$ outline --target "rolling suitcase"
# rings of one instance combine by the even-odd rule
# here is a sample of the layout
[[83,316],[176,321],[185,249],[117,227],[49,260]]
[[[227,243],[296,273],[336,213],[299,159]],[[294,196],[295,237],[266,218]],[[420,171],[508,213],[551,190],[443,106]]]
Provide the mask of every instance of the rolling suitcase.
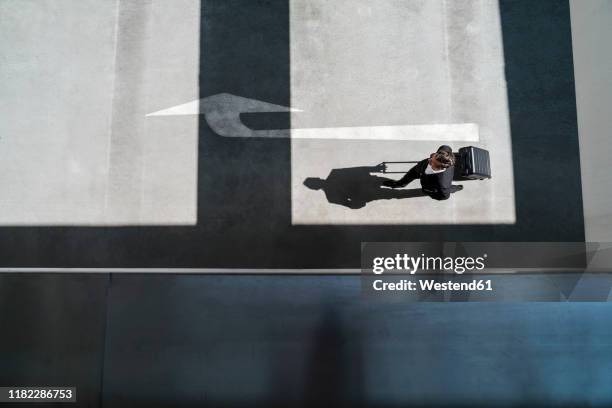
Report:
[[455,178],[461,180],[477,180],[490,179],[491,177],[490,159],[488,151],[483,149],[472,146],[459,148],[459,152],[455,154],[456,159],[455,170]]

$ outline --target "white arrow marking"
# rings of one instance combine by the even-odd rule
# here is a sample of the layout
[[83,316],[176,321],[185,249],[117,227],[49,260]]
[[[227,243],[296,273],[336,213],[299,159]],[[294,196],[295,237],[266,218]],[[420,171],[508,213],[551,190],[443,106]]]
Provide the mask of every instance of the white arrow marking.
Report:
[[221,111],[226,112],[230,111],[239,113],[264,112],[302,112],[302,110],[242,97],[226,93],[221,93],[169,108],[151,113],[146,115],[147,117],[152,116],[192,115],[204,114],[206,115]]
[[462,141],[477,142],[479,138],[478,125],[474,123],[405,125],[387,126],[309,128],[258,130],[254,130],[244,125],[239,116],[243,113],[276,112],[301,112],[301,110],[225,93],[210,96],[197,100],[148,114],[147,117],[156,116],[191,115],[203,114],[210,128],[220,136],[231,137],[282,138],[319,139],[383,140],[440,141]]

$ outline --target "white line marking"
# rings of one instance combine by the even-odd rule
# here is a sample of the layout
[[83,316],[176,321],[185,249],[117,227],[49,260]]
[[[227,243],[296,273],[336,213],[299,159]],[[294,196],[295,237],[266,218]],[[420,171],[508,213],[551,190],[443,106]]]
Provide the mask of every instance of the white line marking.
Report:
[[17,267],[13,268],[1,267],[0,273],[104,273],[140,273],[163,274],[209,274],[213,275],[234,274],[234,275],[247,274],[251,275],[260,274],[264,275],[269,274],[283,275],[290,274],[300,275],[305,274],[319,275],[324,274],[340,274],[353,275],[362,273],[360,269],[283,269],[275,268],[271,269],[261,268],[161,268],[49,268],[27,267]]
[[478,125],[471,123],[465,123],[463,124],[438,124],[416,125],[382,126],[356,127],[313,128],[303,129],[291,129],[291,137],[302,139],[341,139],[364,140],[400,140],[423,141],[457,141],[478,142],[479,138]]
[[364,140],[400,140],[423,141],[456,141],[479,142],[479,126],[474,123],[444,124],[432,124],[376,126],[278,129],[260,130],[254,130],[244,125],[239,117],[243,113],[286,112],[302,112],[299,109],[278,105],[225,93],[210,96],[145,115],[149,117],[156,116],[191,115],[203,114],[210,128],[217,134],[224,137],[263,138],[331,139]]
[[240,113],[273,112],[302,112],[302,110],[248,98],[242,97],[227,93],[223,93],[213,95],[158,111],[146,115],[146,117],[157,116],[192,115],[196,115],[200,114],[225,116],[230,112],[232,117]]
[[[315,269],[247,268],[124,268],[50,268],[28,267],[1,267],[0,274],[5,273],[102,273],[125,274],[191,274],[214,275],[358,275],[362,273],[361,269],[354,268],[338,269],[331,268],[327,269]],[[490,268],[471,275],[524,274],[540,275],[548,273],[573,274],[579,273],[592,274],[612,274],[611,268],[603,267],[588,268],[577,272],[576,268]],[[418,272],[421,276],[436,275],[442,275],[437,272]],[[453,272],[448,272],[443,275],[458,276]],[[392,275],[405,275],[416,276],[408,273]]]

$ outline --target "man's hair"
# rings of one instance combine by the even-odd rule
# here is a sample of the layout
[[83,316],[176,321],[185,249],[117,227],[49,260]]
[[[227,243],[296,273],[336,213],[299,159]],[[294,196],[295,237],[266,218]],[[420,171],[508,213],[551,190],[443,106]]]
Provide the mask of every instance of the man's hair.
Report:
[[440,163],[443,168],[447,168],[454,165],[455,163],[455,158],[453,153],[446,150],[439,150],[435,155],[435,159]]

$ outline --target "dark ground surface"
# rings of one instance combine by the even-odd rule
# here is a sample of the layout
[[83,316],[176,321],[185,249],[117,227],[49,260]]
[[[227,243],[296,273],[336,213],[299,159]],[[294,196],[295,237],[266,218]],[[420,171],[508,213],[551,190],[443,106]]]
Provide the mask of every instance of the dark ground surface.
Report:
[[[290,140],[224,138],[213,134],[202,117],[199,125],[198,225],[194,227],[55,228],[47,227],[0,228],[0,256],[3,266],[80,267],[190,267],[215,268],[358,268],[360,243],[382,241],[584,241],[584,233],[569,8],[567,1],[521,1],[500,1],[512,144],[517,220],[515,225],[379,225],[359,226],[291,225],[291,183]],[[200,94],[206,96],[224,92],[283,105],[290,105],[289,8],[286,1],[240,0],[225,1],[204,0],[202,4]],[[285,128],[290,123],[263,117],[246,119],[255,127],[269,125]]]

